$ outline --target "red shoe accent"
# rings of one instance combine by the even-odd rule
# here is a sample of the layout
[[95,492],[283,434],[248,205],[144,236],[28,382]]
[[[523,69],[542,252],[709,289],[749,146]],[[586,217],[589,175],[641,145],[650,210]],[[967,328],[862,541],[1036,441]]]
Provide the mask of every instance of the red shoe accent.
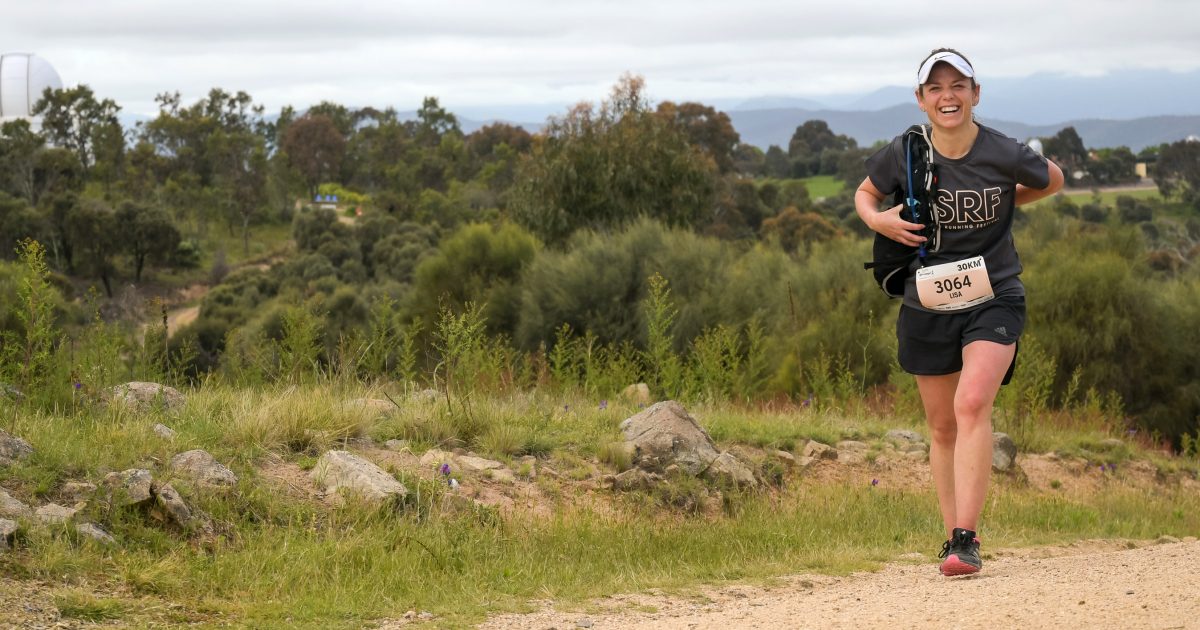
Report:
[[950,554],[942,563],[940,567],[941,573],[945,576],[956,576],[973,574],[979,572],[980,568],[970,564],[960,561],[956,554]]

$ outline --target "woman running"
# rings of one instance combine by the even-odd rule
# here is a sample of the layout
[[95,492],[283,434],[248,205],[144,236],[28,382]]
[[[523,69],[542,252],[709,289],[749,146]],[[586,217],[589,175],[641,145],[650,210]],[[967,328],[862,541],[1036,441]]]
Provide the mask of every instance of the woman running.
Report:
[[945,576],[977,573],[982,567],[976,533],[989,481],[992,458],[991,408],[1000,386],[1010,380],[1025,319],[1025,290],[1018,276],[1022,269],[1011,234],[1015,207],[1049,196],[1061,188],[1064,178],[1060,168],[1021,143],[976,122],[972,113],[981,96],[972,65],[960,52],[945,48],[934,51],[921,63],[917,74],[916,101],[930,123],[924,128],[936,173],[931,210],[917,223],[906,220],[899,205],[880,211],[880,203],[899,189],[909,190],[909,137],[900,136],[866,160],[868,174],[855,193],[856,212],[869,228],[890,240],[919,249],[910,266],[897,323],[899,364],[916,379],[931,434],[930,462],[946,533],[940,569]]

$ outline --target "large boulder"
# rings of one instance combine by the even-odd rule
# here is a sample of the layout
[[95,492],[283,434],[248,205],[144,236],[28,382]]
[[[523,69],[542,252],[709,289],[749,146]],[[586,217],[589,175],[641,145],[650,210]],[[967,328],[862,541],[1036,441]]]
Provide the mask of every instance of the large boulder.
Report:
[[634,464],[646,470],[661,471],[674,464],[690,475],[697,476],[704,472],[719,455],[709,435],[695,421],[677,401],[662,401],[621,422],[620,428],[627,442],[632,442],[635,448]]
[[401,497],[407,494],[407,488],[397,480],[374,464],[347,451],[331,450],[322,455],[309,475],[320,486],[331,492],[347,491],[373,502],[381,502],[393,497]]
[[157,505],[178,525],[186,527],[192,521],[192,512],[177,491],[168,483],[156,488],[155,497]]
[[112,388],[109,392],[111,401],[117,404],[122,404],[138,411],[148,411],[160,408],[167,410],[177,409],[185,403],[185,397],[177,390],[171,387],[151,382],[129,382]]
[[195,449],[178,454],[170,460],[170,466],[173,471],[203,487],[211,489],[226,490],[236,486],[238,479],[237,475],[227,467],[216,461],[212,455],[201,449]]
[[802,457],[811,458],[811,460],[836,460],[839,456],[838,450],[830,446],[814,440],[809,440],[806,444],[801,453]]
[[1007,434],[996,432],[993,435],[993,450],[992,467],[995,472],[1007,472],[1013,469],[1017,454],[1017,448],[1014,441]]
[[31,445],[23,439],[13,436],[0,429],[0,466],[10,465],[16,461],[27,459],[33,452]]

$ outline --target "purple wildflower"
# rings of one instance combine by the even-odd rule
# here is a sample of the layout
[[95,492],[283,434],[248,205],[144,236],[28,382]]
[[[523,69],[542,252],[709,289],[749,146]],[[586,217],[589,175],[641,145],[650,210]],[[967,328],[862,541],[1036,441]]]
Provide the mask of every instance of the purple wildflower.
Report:
[[804,407],[806,407],[810,406],[813,401],[813,395],[811,394],[800,404]]
[[1109,468],[1110,472],[1115,472],[1117,467],[1118,466],[1114,463],[1113,463],[1109,465]]
[[440,473],[446,476],[450,475],[451,470],[448,463],[443,463],[440,468]]
[[877,486],[879,482],[879,480],[877,479],[872,479],[871,484],[873,486]]
[[607,407],[607,400],[606,399],[600,401],[599,408],[601,410],[605,410]]
[[570,408],[569,405],[564,405],[564,411],[569,411]]
[[81,389],[82,387],[82,383],[80,382],[75,382],[74,384],[74,388],[77,390]]

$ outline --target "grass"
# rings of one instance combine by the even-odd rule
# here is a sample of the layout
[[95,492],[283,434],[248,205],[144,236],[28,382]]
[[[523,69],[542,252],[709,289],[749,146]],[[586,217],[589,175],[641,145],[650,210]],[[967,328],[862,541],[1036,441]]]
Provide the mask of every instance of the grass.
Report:
[[[593,469],[612,472],[627,464],[613,448],[620,421],[639,410],[633,403],[526,393],[424,402],[410,401],[400,392],[326,383],[252,390],[210,384],[190,394],[186,407],[169,417],[91,408],[68,414],[32,413],[7,406],[0,413],[0,428],[27,438],[36,450],[30,462],[0,470],[0,484],[19,497],[52,500],[67,479],[100,479],[106,471],[144,465],[158,477],[174,452],[206,448],[243,478],[237,492],[227,495],[184,495],[219,524],[214,538],[191,539],[135,510],[88,510],[118,541],[117,551],[62,532],[31,530],[14,552],[0,556],[0,570],[6,574],[103,589],[103,597],[77,586],[59,592],[55,602],[66,618],[142,625],[161,623],[271,627],[349,628],[403,615],[406,610],[430,610],[444,627],[466,626],[496,612],[526,610],[535,598],[574,602],[616,593],[656,588],[686,589],[699,583],[745,580],[760,582],[797,571],[839,574],[872,569],[909,551],[934,555],[940,525],[933,493],[896,490],[882,471],[879,486],[808,483],[794,473],[784,473],[782,488],[750,494],[728,493],[719,498],[701,486],[680,485],[674,495],[585,493]],[[416,451],[450,441],[500,459],[531,451],[560,470],[561,479],[539,476],[536,483],[550,503],[553,518],[500,513],[490,508],[451,509],[445,485],[399,473],[412,493],[400,510],[380,510],[354,504],[332,508],[277,492],[256,472],[267,456],[299,464],[360,436],[409,439]],[[1200,534],[1200,497],[1168,486],[1153,494],[1117,487],[1091,496],[1041,494],[1016,482],[997,482],[986,506],[988,538],[997,546],[1048,544],[1087,538],[1183,536]],[[794,449],[811,437],[828,443],[851,438],[869,442],[906,422],[862,412],[827,413],[805,408],[761,410],[712,403],[687,407],[724,447],[734,442]],[[1059,449],[1092,449],[1117,457],[1135,456],[1131,447],[1105,447],[1101,426],[1069,417],[1051,416],[1030,424],[1036,440]],[[393,413],[370,412],[344,401],[386,393],[401,404]],[[156,438],[149,428],[161,420],[180,433],[172,443]],[[1190,459],[1162,464],[1195,468]],[[884,533],[863,540],[859,530]],[[662,508],[662,501],[680,502],[677,509]]]
[[842,191],[845,186],[844,182],[834,176],[825,175],[827,176],[815,176],[801,179],[809,193],[810,198],[814,200],[834,195]]

